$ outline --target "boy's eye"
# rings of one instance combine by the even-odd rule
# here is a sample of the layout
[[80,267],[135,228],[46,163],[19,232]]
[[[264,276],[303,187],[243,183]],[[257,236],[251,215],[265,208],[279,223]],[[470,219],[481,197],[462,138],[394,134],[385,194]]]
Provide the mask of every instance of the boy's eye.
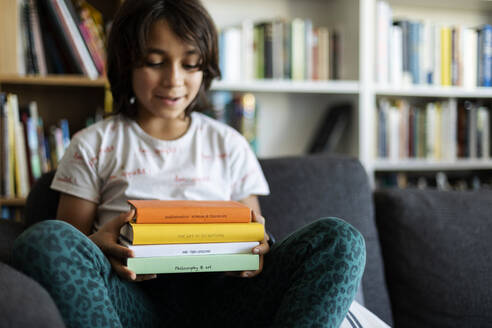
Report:
[[198,69],[200,65],[198,64],[200,63],[195,63],[197,64],[183,64],[183,67],[186,69],[192,70],[194,69]]
[[162,62],[156,62],[148,61],[144,64],[146,64],[146,66],[151,67],[158,67],[162,65],[164,63]]

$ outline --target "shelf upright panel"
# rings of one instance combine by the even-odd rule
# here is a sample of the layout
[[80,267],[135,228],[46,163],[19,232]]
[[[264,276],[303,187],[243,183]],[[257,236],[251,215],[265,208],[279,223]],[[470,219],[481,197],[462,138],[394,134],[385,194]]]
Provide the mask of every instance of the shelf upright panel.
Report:
[[359,0],[359,13],[360,17],[359,22],[359,79],[360,83],[359,102],[358,142],[359,152],[359,159],[365,168],[367,172],[372,186],[374,186],[374,174],[373,170],[375,154],[375,107],[374,81],[375,47],[375,12],[376,0]]

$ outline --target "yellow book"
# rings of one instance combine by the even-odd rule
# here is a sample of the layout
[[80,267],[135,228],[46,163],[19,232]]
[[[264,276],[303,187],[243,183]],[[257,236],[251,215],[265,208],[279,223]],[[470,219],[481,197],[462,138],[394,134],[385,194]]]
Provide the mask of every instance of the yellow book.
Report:
[[452,35],[450,27],[442,27],[441,30],[441,84],[444,86],[452,86],[451,70],[452,50]]
[[141,224],[129,223],[122,228],[121,235],[122,239],[133,245],[158,244],[173,244],[196,243],[246,242],[247,241],[261,241],[264,237],[264,226],[260,223],[253,222],[249,223],[229,223],[205,224],[201,223],[195,224]]
[[7,114],[8,126],[8,159],[9,165],[8,188],[9,192],[8,197],[16,197],[16,185],[18,185],[20,181],[20,177],[15,173],[17,172],[15,168],[17,164],[16,159],[15,148],[16,150],[15,139],[16,120],[15,112],[17,104],[17,96],[10,93],[7,97],[7,102],[8,110]]

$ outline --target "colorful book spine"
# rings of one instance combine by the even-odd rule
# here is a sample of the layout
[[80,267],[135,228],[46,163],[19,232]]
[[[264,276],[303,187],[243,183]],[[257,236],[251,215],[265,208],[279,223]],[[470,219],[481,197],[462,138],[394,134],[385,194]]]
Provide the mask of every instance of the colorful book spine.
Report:
[[223,254],[250,254],[253,248],[259,245],[258,241],[253,242],[219,243],[169,244],[147,245],[131,245],[123,240],[120,243],[132,250],[135,258],[146,257],[178,256],[216,255]]
[[252,216],[251,209],[241,203],[232,201],[189,201],[185,200],[179,201],[153,200],[129,200],[128,202],[135,211],[135,217],[133,221],[138,224],[143,223],[201,223],[247,223],[251,221]]
[[292,80],[304,80],[305,76],[305,22],[303,19],[297,18],[291,22],[292,35],[291,54]]
[[480,67],[479,71],[480,77],[480,86],[492,86],[492,25],[486,24],[480,29],[479,34],[480,49],[479,56],[479,63]]
[[446,86],[452,86],[451,67],[452,48],[451,35],[451,27],[442,27],[441,32],[441,85]]
[[134,245],[157,244],[207,243],[222,242],[262,241],[264,237],[264,226],[260,223],[253,222],[249,223],[230,223],[190,224],[138,224],[130,223],[124,226],[121,234],[129,243]]
[[258,270],[259,266],[259,255],[251,254],[228,254],[224,255],[212,255],[190,256],[174,256],[143,258],[127,258],[127,268],[138,274],[184,273],[193,272],[212,272],[231,271]]

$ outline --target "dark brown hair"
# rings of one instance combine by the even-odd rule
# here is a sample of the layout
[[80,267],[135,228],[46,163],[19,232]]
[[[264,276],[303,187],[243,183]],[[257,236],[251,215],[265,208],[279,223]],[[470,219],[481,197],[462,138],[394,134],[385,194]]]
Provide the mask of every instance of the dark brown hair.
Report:
[[214,23],[209,14],[199,0],[125,0],[117,12],[113,21],[108,39],[107,74],[114,100],[114,113],[120,113],[133,118],[136,114],[136,106],[130,104],[130,100],[134,95],[132,84],[132,69],[141,66],[146,53],[148,40],[151,27],[156,21],[165,20],[176,35],[186,42],[196,47],[200,55],[200,68],[203,72],[203,80],[198,94],[186,109],[185,114],[189,115],[192,111],[202,111],[208,108],[206,93],[210,86],[213,79],[220,76],[218,61],[217,31]]

